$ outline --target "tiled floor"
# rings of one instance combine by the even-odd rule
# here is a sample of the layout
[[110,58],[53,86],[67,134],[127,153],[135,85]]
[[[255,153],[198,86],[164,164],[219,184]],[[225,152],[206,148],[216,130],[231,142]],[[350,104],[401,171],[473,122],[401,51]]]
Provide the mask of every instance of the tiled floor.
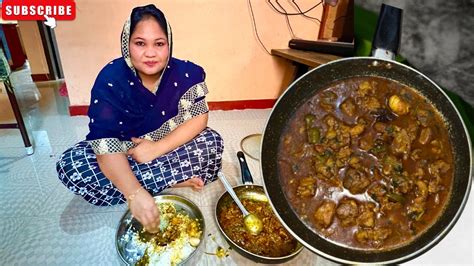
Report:
[[[56,159],[67,148],[87,135],[87,116],[70,117],[67,112],[67,99],[58,95],[58,83],[45,83],[35,86],[28,80],[29,74],[25,70],[15,74],[14,80],[25,119],[35,146],[35,154],[27,156],[18,130],[0,130],[0,264],[5,265],[119,265],[120,261],[115,250],[115,231],[121,216],[126,211],[126,205],[111,207],[95,207],[69,192],[57,179],[55,168]],[[240,141],[246,135],[262,131],[270,110],[245,110],[247,111],[210,112],[209,125],[221,133],[225,141],[225,152],[223,156],[223,170],[234,185],[238,183],[240,172],[236,157]],[[452,263],[452,257],[457,258],[458,263],[472,264],[472,234],[473,230],[472,215],[472,197],[460,220],[449,235],[439,244],[427,253],[410,262],[416,264],[428,263],[435,264]],[[227,246],[216,227],[213,214],[217,199],[225,190],[219,182],[214,182],[199,193],[186,189],[172,189],[166,192],[182,195],[194,201],[203,212],[207,228],[206,235],[210,233],[216,236],[216,242],[223,246]],[[229,257],[222,259],[202,253],[197,254],[198,265],[249,265],[254,263],[233,251]],[[318,256],[305,249],[294,259],[287,265],[329,265],[333,263]],[[13,116],[5,94],[0,93],[0,123],[13,122]],[[262,184],[258,161],[247,158],[252,173],[257,184]],[[207,237],[204,247],[205,251],[214,252],[217,245]],[[41,96],[38,102],[36,95]]]

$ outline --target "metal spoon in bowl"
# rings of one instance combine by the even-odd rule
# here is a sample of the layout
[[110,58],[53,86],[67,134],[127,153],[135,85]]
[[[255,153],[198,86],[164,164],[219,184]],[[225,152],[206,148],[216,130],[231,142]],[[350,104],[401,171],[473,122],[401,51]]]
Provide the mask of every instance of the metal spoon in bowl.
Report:
[[240,200],[235,193],[232,187],[222,172],[218,172],[218,176],[227,191],[236,203],[239,208],[241,211],[244,217],[244,224],[246,229],[250,234],[254,235],[258,235],[262,230],[263,226],[262,222],[257,216],[253,214],[248,212],[243,205]]

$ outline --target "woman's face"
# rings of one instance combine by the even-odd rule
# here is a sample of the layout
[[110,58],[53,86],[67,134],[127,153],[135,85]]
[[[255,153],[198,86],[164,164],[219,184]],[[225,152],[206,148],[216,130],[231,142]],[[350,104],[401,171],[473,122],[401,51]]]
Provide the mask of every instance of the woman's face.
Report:
[[167,36],[156,20],[152,18],[148,18],[137,23],[130,39],[130,52],[131,62],[143,79],[143,75],[148,76],[159,76],[167,63],[169,55],[169,46]]

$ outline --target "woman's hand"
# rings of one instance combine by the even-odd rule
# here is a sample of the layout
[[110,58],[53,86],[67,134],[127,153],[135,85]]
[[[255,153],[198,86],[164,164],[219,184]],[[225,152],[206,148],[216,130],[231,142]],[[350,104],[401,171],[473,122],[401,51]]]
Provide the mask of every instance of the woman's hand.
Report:
[[144,163],[149,162],[155,159],[159,156],[158,151],[156,146],[157,144],[156,142],[144,139],[136,138],[132,137],[132,142],[138,146],[128,150],[127,154],[131,156],[133,159],[139,163]]
[[140,189],[135,195],[132,200],[128,200],[128,204],[132,214],[143,226],[145,230],[151,233],[156,233],[159,229],[160,221],[159,210],[157,205],[153,197],[144,189]]

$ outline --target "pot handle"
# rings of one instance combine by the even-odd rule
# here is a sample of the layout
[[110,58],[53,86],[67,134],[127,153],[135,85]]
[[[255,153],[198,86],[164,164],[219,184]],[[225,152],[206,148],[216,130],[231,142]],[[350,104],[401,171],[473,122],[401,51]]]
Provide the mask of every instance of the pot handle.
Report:
[[401,35],[402,14],[403,10],[399,8],[384,4],[382,4],[378,19],[375,33],[374,38],[372,44],[372,55],[377,58],[384,59],[393,60],[398,52],[400,43]]
[[240,164],[242,180],[243,184],[248,185],[252,185],[253,183],[253,178],[250,171],[247,163],[245,157],[244,153],[241,151],[240,151],[236,153]]

